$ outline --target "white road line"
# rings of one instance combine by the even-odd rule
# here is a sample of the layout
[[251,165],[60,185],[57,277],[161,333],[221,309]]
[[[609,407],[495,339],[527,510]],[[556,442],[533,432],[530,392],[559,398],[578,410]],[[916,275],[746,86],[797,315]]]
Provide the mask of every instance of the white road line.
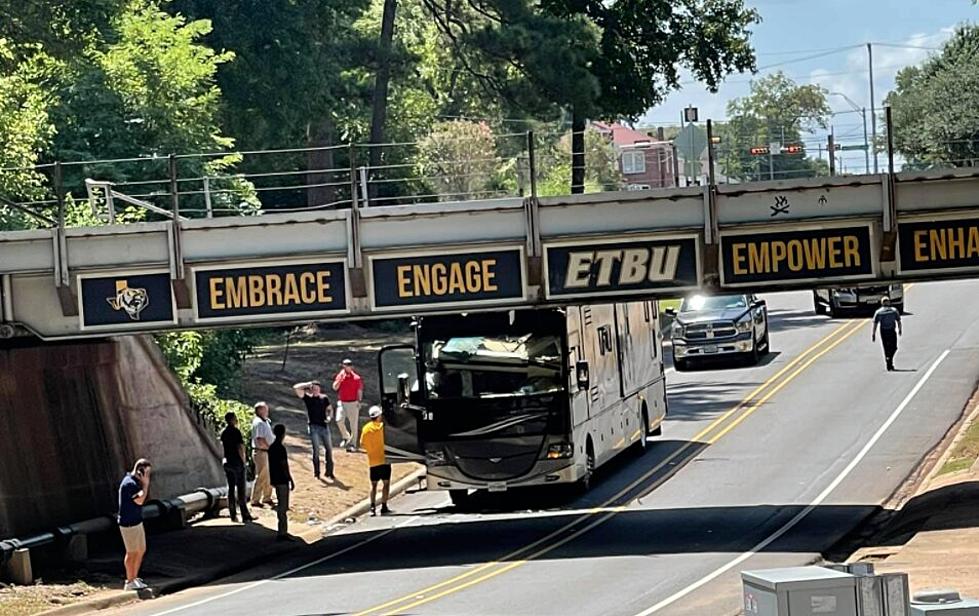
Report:
[[223,593],[211,596],[201,600],[154,614],[153,616],[162,616],[201,606],[260,586],[269,582],[283,578],[330,560],[371,543],[420,518],[415,516],[367,539],[312,561],[271,577],[248,584]]
[[817,496],[815,500],[784,525],[749,551],[742,554],[703,578],[641,612],[634,616],[649,616],[667,607],[747,560],[781,537],[800,522],[817,507],[823,503],[865,457],[886,431],[896,420],[951,351],[946,349],[935,361],[894,411],[869,440],[855,457],[827,487]]

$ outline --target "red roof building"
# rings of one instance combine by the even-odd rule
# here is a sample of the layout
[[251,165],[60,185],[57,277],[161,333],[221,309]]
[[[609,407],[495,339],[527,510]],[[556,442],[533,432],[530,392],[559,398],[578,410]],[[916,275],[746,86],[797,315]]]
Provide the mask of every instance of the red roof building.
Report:
[[620,170],[625,180],[626,187],[630,190],[646,190],[656,188],[673,187],[675,183],[672,158],[673,154],[672,144],[668,141],[655,140],[647,134],[617,123],[592,122],[592,128],[610,139],[616,151]]

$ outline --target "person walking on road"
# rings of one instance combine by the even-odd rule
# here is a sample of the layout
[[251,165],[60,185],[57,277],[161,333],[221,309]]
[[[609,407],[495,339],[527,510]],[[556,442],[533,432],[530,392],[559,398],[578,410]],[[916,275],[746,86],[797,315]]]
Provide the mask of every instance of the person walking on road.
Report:
[[312,448],[312,460],[315,479],[320,479],[320,464],[319,451],[321,447],[325,450],[326,477],[335,481],[331,434],[328,423],[332,420],[333,408],[328,397],[321,392],[321,384],[316,380],[308,382],[295,384],[293,388],[295,392],[304,402],[308,417],[308,432],[310,436]]
[[897,349],[898,336],[902,335],[902,327],[900,311],[891,306],[889,298],[885,297],[881,299],[881,307],[875,312],[873,325],[872,340],[876,340],[877,331],[879,325],[887,371],[894,371],[893,359]]
[[139,459],[134,466],[132,472],[126,474],[120,484],[118,492],[118,523],[125,548],[124,564],[126,575],[124,590],[143,590],[149,588],[138,575],[146,551],[146,539],[143,525],[142,508],[146,501],[150,485],[151,463],[145,459]]
[[363,392],[363,382],[361,376],[354,371],[351,359],[343,359],[340,372],[335,376],[332,387],[337,394],[338,399],[337,414],[337,422],[343,440],[339,446],[346,448],[349,453],[356,450],[356,440],[359,434],[359,415]]
[[276,493],[278,526],[277,531],[277,540],[288,540],[292,538],[288,533],[288,516],[290,492],[296,488],[290,473],[287,452],[284,445],[284,438],[287,430],[283,424],[277,424],[274,428],[275,440],[269,448],[268,456],[270,477]]
[[236,416],[232,411],[225,414],[226,427],[221,433],[220,438],[224,452],[223,466],[225,471],[228,484],[228,508],[232,521],[237,521],[237,510],[240,509],[241,517],[244,522],[249,522],[253,519],[246,506],[247,498],[245,476],[245,446],[242,434],[238,428],[238,421]]
[[252,437],[253,459],[255,466],[255,480],[252,491],[251,503],[253,507],[262,507],[263,503],[272,506],[272,491],[269,474],[268,450],[274,439],[270,422],[268,418],[269,414],[268,405],[264,402],[257,402],[254,407],[256,415],[252,422]]
[[367,453],[369,468],[369,476],[371,484],[370,507],[371,515],[376,516],[376,495],[378,482],[382,482],[381,515],[389,514],[390,510],[387,506],[390,488],[391,465],[386,462],[384,436],[383,412],[379,406],[372,406],[369,410],[369,416],[371,421],[364,426],[360,438],[360,445]]

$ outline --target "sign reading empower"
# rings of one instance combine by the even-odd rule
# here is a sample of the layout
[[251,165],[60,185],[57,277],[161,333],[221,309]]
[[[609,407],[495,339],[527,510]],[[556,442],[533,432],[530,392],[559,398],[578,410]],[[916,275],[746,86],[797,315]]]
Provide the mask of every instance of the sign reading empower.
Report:
[[203,321],[214,319],[240,319],[287,315],[335,313],[347,311],[345,263],[341,260],[312,263],[243,267],[238,266],[195,270],[195,295],[198,320]]
[[391,257],[370,257],[374,306],[381,309],[417,305],[421,306],[503,302],[523,299],[524,293],[522,249],[478,251],[459,254],[452,253],[436,255],[428,254]]
[[979,219],[974,218],[915,222],[900,222],[898,228],[900,263],[901,271],[932,271],[937,272],[954,269],[979,269]]
[[549,298],[614,295],[623,293],[660,290],[669,291],[697,288],[699,281],[697,236],[688,237],[592,243],[551,244],[545,247],[548,283],[547,290]]
[[870,277],[874,276],[870,230],[869,226],[842,227],[779,232],[722,234],[721,240],[723,284],[732,285],[762,282],[815,280],[823,277],[848,278]]

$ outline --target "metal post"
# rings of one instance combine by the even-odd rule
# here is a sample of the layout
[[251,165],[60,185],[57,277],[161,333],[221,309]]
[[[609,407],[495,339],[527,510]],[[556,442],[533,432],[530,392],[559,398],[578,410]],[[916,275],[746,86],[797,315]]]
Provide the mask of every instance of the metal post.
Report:
[[368,177],[368,167],[362,166],[358,168],[362,202],[364,207],[369,207]]
[[887,134],[887,144],[888,166],[889,174],[893,175],[895,171],[894,166],[894,150],[893,135],[892,110],[889,105],[885,107],[885,123]]
[[870,159],[869,140],[867,124],[867,112],[866,108],[862,108],[862,113],[864,137],[865,165],[865,173],[870,174]]
[[708,161],[708,186],[715,186],[714,154],[713,139],[713,131],[712,120],[708,119],[706,124],[707,128],[707,139],[708,143],[707,147]]
[[60,161],[56,161],[54,168],[54,185],[58,207],[58,215],[57,220],[59,229],[64,229],[65,225],[65,203],[64,196],[63,173],[62,165]]
[[831,177],[836,175],[836,161],[835,144],[834,135],[832,129],[828,137],[829,163],[829,173]]
[[173,220],[176,221],[179,219],[179,202],[177,176],[177,167],[175,154],[168,154],[168,163],[169,181],[170,189]]
[[203,178],[203,187],[206,211],[206,218],[213,218],[213,210],[210,190],[209,177],[205,176]]
[[535,139],[533,131],[529,130],[527,134],[528,164],[531,197],[536,199],[538,197],[538,193],[536,173],[536,166]]
[[772,181],[774,180],[774,152],[773,144],[769,142],[769,180]]
[[355,209],[358,207],[358,183],[355,152],[354,145],[350,144],[348,148],[348,154],[350,167],[351,197],[351,207]]
[[679,170],[678,152],[675,141],[671,144],[672,156],[672,165],[674,180],[674,187],[680,187]]
[[874,153],[873,151],[874,167],[874,174],[879,173],[878,156],[876,145],[877,139],[876,114],[875,105],[875,94],[874,81],[873,64],[872,43],[867,43],[869,74],[870,97],[871,111],[871,119]]

